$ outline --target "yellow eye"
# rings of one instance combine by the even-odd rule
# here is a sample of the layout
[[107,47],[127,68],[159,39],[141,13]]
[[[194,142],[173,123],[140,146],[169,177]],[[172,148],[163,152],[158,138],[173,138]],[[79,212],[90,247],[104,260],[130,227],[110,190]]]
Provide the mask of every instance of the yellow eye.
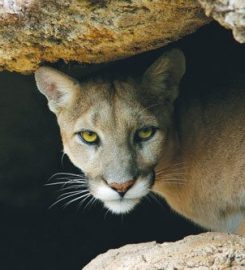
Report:
[[94,132],[93,131],[89,131],[85,130],[87,131],[81,131],[79,134],[83,141],[90,144],[98,143],[98,139],[99,139],[98,135]]
[[139,129],[136,134],[136,138],[138,141],[142,141],[150,139],[155,133],[156,129],[157,128],[151,127],[144,127],[140,129]]

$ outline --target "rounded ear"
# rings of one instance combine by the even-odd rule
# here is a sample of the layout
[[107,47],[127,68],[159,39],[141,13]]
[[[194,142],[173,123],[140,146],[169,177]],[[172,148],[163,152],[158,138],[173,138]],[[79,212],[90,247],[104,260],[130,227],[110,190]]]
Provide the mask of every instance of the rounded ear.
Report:
[[79,83],[74,79],[63,73],[57,70],[50,67],[40,67],[35,73],[35,78],[37,87],[40,92],[45,95],[48,100],[48,103],[50,110],[57,114],[63,108],[67,108],[80,89]]
[[172,102],[175,100],[178,95],[178,88],[180,81],[183,76],[185,72],[185,59],[184,55],[182,51],[178,49],[173,49],[166,52],[155,61],[146,71],[143,76],[142,85],[146,92],[147,91],[149,95],[158,97],[163,99],[163,100],[167,99]]

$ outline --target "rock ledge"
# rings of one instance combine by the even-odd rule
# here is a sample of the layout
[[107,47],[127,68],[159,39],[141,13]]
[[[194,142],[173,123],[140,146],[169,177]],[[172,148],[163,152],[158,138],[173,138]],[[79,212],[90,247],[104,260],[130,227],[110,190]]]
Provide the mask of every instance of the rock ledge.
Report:
[[83,270],[92,270],[96,269],[105,270],[151,270],[155,269],[168,270],[186,269],[208,270],[229,269],[238,270],[245,269],[245,238],[237,235],[218,233],[206,233],[194,236],[189,236],[177,242],[159,244],[154,242],[127,245],[118,249],[110,250],[91,261]]

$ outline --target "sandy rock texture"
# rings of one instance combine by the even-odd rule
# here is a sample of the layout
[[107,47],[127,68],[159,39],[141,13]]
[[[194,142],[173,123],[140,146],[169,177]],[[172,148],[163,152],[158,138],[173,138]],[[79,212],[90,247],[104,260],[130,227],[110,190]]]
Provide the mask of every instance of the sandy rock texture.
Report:
[[122,0],[118,1],[102,0],[0,0],[0,68],[24,73],[34,71],[40,63],[46,61],[52,62],[62,59],[66,61],[77,61],[87,63],[99,63],[119,59],[159,47],[176,40],[194,31],[203,25],[210,21],[204,14],[197,0]]
[[232,29],[234,37],[237,41],[241,43],[245,43],[245,0],[198,0],[204,9],[207,16],[211,16],[220,23],[220,24],[229,29]]
[[240,270],[245,269],[245,238],[237,235],[218,233],[205,233],[194,236],[189,236],[177,242],[160,244],[153,242],[127,245],[115,250],[110,250],[91,261],[83,270],[92,270],[96,269],[103,270],[182,270],[194,269],[199,270],[226,270],[224,269]]

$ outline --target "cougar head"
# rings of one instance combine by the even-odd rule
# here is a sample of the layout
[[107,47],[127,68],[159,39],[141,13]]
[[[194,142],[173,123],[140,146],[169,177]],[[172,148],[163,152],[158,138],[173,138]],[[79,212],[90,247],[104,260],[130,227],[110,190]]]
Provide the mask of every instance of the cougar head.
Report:
[[64,150],[75,166],[82,170],[85,175],[89,191],[96,198],[102,201],[107,208],[115,213],[126,213],[133,209],[141,199],[149,192],[154,180],[154,169],[160,158],[170,156],[169,152],[171,141],[169,130],[172,124],[173,103],[178,94],[178,86],[185,70],[185,60],[181,51],[174,49],[164,54],[153,63],[141,76],[136,78],[128,77],[126,79],[99,77],[92,78],[79,82],[64,74],[50,67],[40,67],[35,74],[38,90],[46,96],[50,110],[55,113],[60,129]]

